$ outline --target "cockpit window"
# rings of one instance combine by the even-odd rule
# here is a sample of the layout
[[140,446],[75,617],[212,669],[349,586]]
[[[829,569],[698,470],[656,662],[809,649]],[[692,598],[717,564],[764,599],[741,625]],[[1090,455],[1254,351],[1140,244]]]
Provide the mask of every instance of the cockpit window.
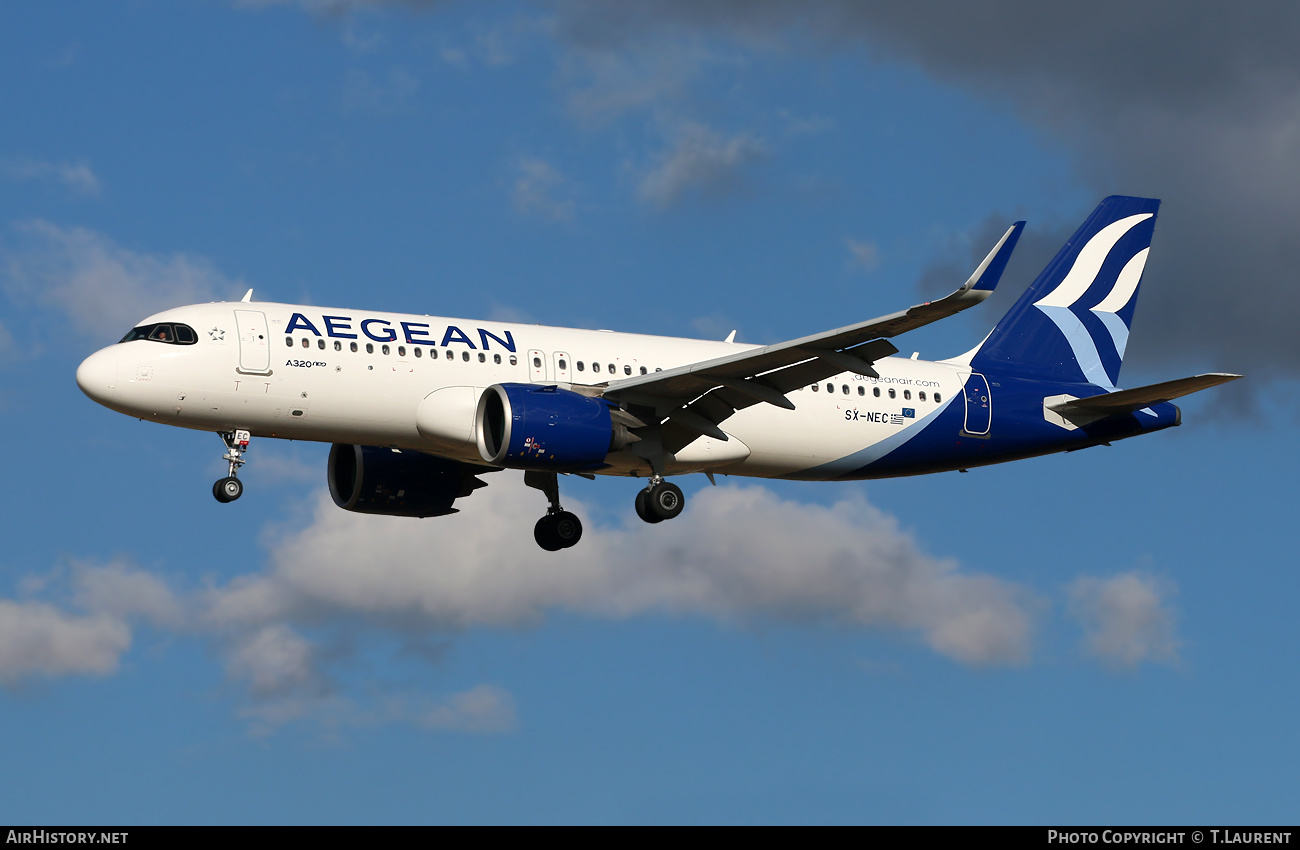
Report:
[[197,336],[194,330],[187,325],[175,323],[159,323],[133,328],[120,342],[124,343],[136,340],[146,340],[171,344],[189,345],[197,342]]

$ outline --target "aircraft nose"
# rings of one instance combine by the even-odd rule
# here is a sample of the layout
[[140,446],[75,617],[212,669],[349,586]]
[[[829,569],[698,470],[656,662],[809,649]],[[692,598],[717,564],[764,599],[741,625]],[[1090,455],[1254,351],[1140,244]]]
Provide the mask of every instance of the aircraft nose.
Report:
[[96,352],[84,360],[77,370],[76,379],[79,387],[88,397],[97,402],[104,403],[112,396],[117,381],[118,359],[118,352],[111,347]]

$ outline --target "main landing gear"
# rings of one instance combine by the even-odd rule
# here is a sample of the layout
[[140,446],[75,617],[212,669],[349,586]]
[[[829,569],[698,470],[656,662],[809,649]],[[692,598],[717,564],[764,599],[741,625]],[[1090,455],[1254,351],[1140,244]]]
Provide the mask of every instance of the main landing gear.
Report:
[[547,514],[538,521],[535,527],[534,536],[538,546],[547,551],[556,551],[574,546],[582,537],[582,523],[576,515],[563,509],[559,501],[557,473],[550,472],[526,471],[524,478],[526,486],[541,490],[547,497],[550,503]]
[[237,477],[238,468],[246,462],[242,456],[247,450],[251,437],[247,430],[238,430],[231,432],[217,432],[227,447],[227,452],[223,457],[229,464],[229,476],[219,480],[213,484],[213,494],[217,501],[227,503],[239,499],[243,492],[243,486]]
[[[582,537],[582,523],[576,515],[563,509],[559,501],[557,473],[526,470],[524,478],[526,486],[543,491],[550,503],[547,514],[536,523],[534,534],[537,544],[546,551],[556,551],[574,546]],[[637,515],[647,523],[656,523],[677,517],[683,510],[685,503],[684,495],[678,486],[667,481],[659,474],[650,477],[648,486],[637,494],[635,504]]]
[[637,493],[635,504],[635,509],[639,517],[647,523],[656,523],[677,517],[684,509],[684,496],[680,488],[656,474],[652,476],[647,487]]

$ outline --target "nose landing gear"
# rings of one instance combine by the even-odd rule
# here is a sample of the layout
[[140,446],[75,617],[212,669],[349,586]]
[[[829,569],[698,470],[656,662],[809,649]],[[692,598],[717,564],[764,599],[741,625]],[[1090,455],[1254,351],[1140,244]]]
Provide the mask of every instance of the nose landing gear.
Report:
[[576,515],[563,509],[559,502],[557,473],[551,472],[526,471],[524,478],[526,486],[541,490],[547,497],[550,503],[547,514],[537,522],[534,532],[535,541],[545,551],[556,551],[574,546],[582,538],[582,523]]
[[229,476],[219,480],[213,484],[213,494],[217,501],[227,503],[239,499],[243,492],[243,486],[237,477],[238,468],[246,462],[242,456],[247,450],[251,437],[247,430],[238,430],[231,432],[217,432],[227,447],[227,452],[223,457],[229,464]]

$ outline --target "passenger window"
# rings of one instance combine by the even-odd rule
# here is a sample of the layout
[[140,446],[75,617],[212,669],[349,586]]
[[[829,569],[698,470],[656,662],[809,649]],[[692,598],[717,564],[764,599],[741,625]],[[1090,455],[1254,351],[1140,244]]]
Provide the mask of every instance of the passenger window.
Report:
[[397,350],[398,356],[402,357],[406,357],[406,350],[404,346],[399,346]]
[[598,374],[601,370],[601,367],[599,363],[593,362],[592,365],[592,371]]
[[286,346],[288,347],[292,347],[293,345],[293,338],[291,337],[286,337]]
[[324,350],[326,347],[324,339],[318,339],[317,343],[320,350]]
[[373,343],[366,343],[366,354],[374,354],[374,347]]
[[903,395],[904,400],[911,400],[911,390],[904,390]]
[[873,396],[877,398],[881,397],[881,392],[879,387],[873,387]]
[[500,353],[495,353],[493,357],[494,364],[501,364],[502,360]]
[[469,351],[464,351],[462,354],[462,358],[464,362],[470,362],[470,356]]
[[896,391],[894,388],[890,388],[888,391],[889,398],[892,399],[896,398]]
[[419,347],[415,347],[413,351],[416,358],[422,358],[422,351]]
[[608,366],[608,372],[611,374],[616,374],[616,368],[615,364],[611,363]]
[[865,387],[860,384],[857,388],[858,396],[865,396]]
[[562,358],[558,362],[558,368],[563,371],[563,370],[567,370],[567,361]]
[[342,343],[336,340],[334,343],[334,351],[342,351]]
[[486,355],[481,352],[477,355],[479,363],[486,363]]
[[357,353],[358,349],[358,343],[354,341],[350,343],[349,348],[352,353]]
[[514,366],[517,365],[517,357],[512,354],[509,359],[510,366]]
[[578,372],[584,371],[584,365],[583,361],[577,361],[575,364]]
[[632,375],[632,369],[630,365],[624,365],[624,375]]
[[919,401],[926,402],[926,392],[921,390],[918,394]]
[[310,348],[310,340],[304,336],[301,343],[303,348]]
[[655,372],[661,372],[662,370],[661,368],[657,367],[655,368]]
[[941,395],[937,392],[933,394],[933,400],[936,404],[941,402]]
[[384,355],[388,355],[390,352],[390,347],[386,344],[381,345],[381,353]]
[[821,385],[815,384],[811,386],[812,391],[817,392],[819,391]]
[[848,385],[846,384],[847,385],[842,385],[842,392],[844,395],[848,395],[850,391]]
[[640,374],[642,375],[646,375],[647,373],[647,368],[641,365],[640,370]]
[[542,364],[540,357],[533,357],[532,363],[534,368],[540,368]]
[[826,391],[829,393],[833,393],[834,389],[833,384],[829,383],[827,384],[826,385]]

